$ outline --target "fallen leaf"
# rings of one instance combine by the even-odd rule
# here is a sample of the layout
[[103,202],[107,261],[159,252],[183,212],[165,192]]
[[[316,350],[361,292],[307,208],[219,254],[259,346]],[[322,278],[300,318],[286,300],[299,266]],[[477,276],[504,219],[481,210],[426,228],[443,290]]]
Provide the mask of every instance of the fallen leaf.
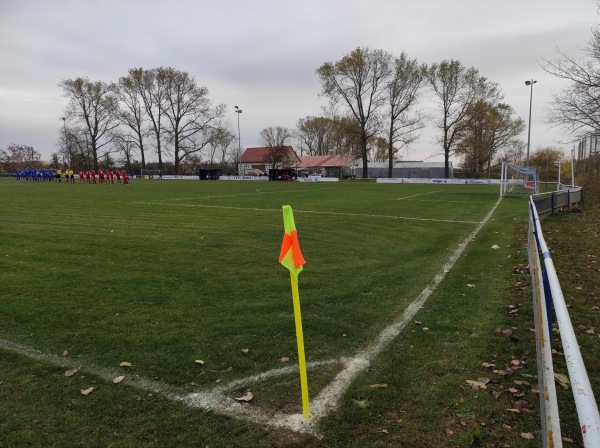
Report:
[[504,424],[502,425],[504,429],[508,430],[512,430],[512,427],[510,425]]
[[123,379],[126,377],[122,375],[120,376],[115,377],[112,381],[114,384],[118,384],[123,381]]
[[132,364],[128,362],[121,362],[119,365],[122,367],[132,367]]
[[512,365],[514,366],[518,366],[522,363],[519,360],[513,359],[511,362]]
[[380,383],[382,384],[373,384],[369,386],[372,388],[387,388],[388,386],[388,384],[384,383]]
[[522,380],[524,381],[522,381],[516,380],[513,382],[517,385],[524,386],[530,386],[530,383],[527,381]]
[[476,286],[473,284],[467,284],[467,286],[471,288]]
[[90,388],[84,390],[80,390],[80,393],[85,396],[89,395],[94,389],[94,387],[90,387]]
[[573,443],[575,442],[574,439],[566,437],[562,437],[562,441],[565,442],[569,443]]
[[246,349],[242,349],[241,352],[246,353],[250,352],[249,351],[249,349],[245,348]]
[[566,375],[558,373],[554,373],[555,380],[559,383],[559,385],[568,390],[570,383],[569,379]]
[[195,363],[200,365],[204,365],[204,361],[199,359],[194,361]]
[[414,320],[414,322],[416,325],[420,325],[423,323],[420,321]]
[[427,327],[423,327],[422,330],[424,331],[428,331],[431,330]]
[[496,399],[500,397],[502,393],[502,391],[492,391],[492,394]]
[[354,400],[353,398],[353,402],[357,405],[356,406],[362,409],[366,408],[368,405],[368,400],[366,399],[362,399]]
[[242,402],[248,402],[252,400],[253,399],[253,395],[252,392],[248,391],[246,394],[241,397],[235,398],[235,400]]
[[470,385],[472,388],[476,390],[481,389],[487,389],[487,386],[483,382],[471,380],[466,380],[466,383]]
[[280,360],[280,362],[288,362],[289,360],[289,358],[287,357],[282,357]]
[[506,410],[514,413],[521,413],[521,410],[520,409],[510,408],[512,409],[508,409]]
[[61,356],[65,357],[68,356],[68,352],[69,354],[68,350],[64,350],[61,355]]
[[477,378],[477,381],[481,382],[486,385],[490,382],[491,379],[489,378],[483,377],[479,377],[481,378]]
[[449,437],[450,436],[454,435],[454,431],[450,429],[446,429],[446,433]]
[[520,392],[518,389],[514,388],[509,388],[508,391],[513,394]]
[[66,377],[70,377],[76,374],[81,368],[81,366],[74,368],[68,370],[64,372],[64,374]]
[[591,334],[594,335],[595,333],[595,332],[594,328],[591,328],[585,331],[587,334]]
[[533,434],[529,433],[521,433],[520,435],[523,439],[530,440],[534,440],[535,438],[535,436]]
[[491,363],[484,362],[483,364],[482,362],[482,366],[486,368],[490,368],[495,367],[495,364]]
[[501,248],[497,245],[494,245],[490,248],[493,249],[495,250]]

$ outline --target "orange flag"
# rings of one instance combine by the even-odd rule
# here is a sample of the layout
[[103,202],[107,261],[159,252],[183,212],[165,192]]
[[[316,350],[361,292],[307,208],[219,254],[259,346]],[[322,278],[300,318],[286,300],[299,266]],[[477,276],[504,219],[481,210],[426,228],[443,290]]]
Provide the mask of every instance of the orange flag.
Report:
[[303,270],[302,265],[306,264],[300,248],[299,242],[294,220],[292,208],[288,205],[282,206],[283,212],[285,233],[284,234],[280,253],[279,262],[288,269],[294,276],[297,282],[299,273]]

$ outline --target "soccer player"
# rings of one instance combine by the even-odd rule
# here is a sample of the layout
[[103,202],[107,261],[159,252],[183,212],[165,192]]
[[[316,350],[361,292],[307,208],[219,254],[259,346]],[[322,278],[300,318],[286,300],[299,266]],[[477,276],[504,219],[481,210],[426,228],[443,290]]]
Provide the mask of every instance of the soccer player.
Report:
[[121,174],[120,170],[117,169],[116,172],[117,183],[120,184],[121,182]]
[[126,186],[129,182],[129,178],[126,172],[125,171],[124,169],[122,173],[123,175],[123,182]]

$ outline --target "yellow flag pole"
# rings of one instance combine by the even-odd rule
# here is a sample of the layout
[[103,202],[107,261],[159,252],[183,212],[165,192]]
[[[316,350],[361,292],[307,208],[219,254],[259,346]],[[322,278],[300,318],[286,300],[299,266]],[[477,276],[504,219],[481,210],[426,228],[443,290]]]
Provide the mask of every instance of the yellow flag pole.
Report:
[[306,419],[310,418],[309,400],[308,391],[306,366],[303,335],[298,283],[292,272],[290,270],[291,286],[292,290],[294,314],[295,318],[296,334],[298,350],[298,358],[300,373],[303,415]]

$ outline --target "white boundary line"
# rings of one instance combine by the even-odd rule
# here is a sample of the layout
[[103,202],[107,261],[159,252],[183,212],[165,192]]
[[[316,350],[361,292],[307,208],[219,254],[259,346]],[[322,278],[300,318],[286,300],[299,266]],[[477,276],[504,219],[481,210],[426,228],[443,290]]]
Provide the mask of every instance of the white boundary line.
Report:
[[[341,362],[344,367],[327,386],[324,387],[311,404],[311,419],[307,420],[300,414],[273,413],[254,406],[243,406],[223,393],[243,386],[278,376],[293,373],[296,369],[291,366],[273,370],[232,382],[226,386],[216,387],[210,390],[193,393],[135,375],[127,375],[123,383],[142,390],[151,391],[169,399],[179,401],[193,408],[210,409],[217,413],[256,423],[313,435],[319,437],[318,423],[339,405],[339,401],[357,376],[368,369],[373,359],[386,349],[412,319],[442,281],[462,254],[467,246],[475,237],[491,217],[502,200],[498,200],[488,214],[462,242],[429,284],[406,309],[402,315],[388,326],[365,349],[359,350],[353,358],[346,358],[307,364],[312,368]],[[29,347],[0,339],[0,348],[59,366],[73,368],[83,364],[78,360],[51,354],[45,354]],[[123,372],[90,364],[86,366],[82,366],[80,370],[89,372],[108,382]]]
[[[452,220],[429,218],[421,218],[400,216],[388,215],[366,214],[341,212],[321,211],[301,210],[294,208],[294,214],[321,214],[335,216],[366,217],[371,218],[378,218],[417,221],[434,222],[466,224],[480,224],[481,221]],[[260,211],[281,213],[281,209],[256,208],[212,205],[196,204],[177,204],[157,202],[140,202],[133,202],[136,204],[158,205],[172,207],[205,208],[209,208],[246,211]]]
[[397,200],[403,200],[415,197],[432,194],[437,193],[442,191],[444,190],[437,190],[435,191],[429,192],[408,196],[397,198]]

